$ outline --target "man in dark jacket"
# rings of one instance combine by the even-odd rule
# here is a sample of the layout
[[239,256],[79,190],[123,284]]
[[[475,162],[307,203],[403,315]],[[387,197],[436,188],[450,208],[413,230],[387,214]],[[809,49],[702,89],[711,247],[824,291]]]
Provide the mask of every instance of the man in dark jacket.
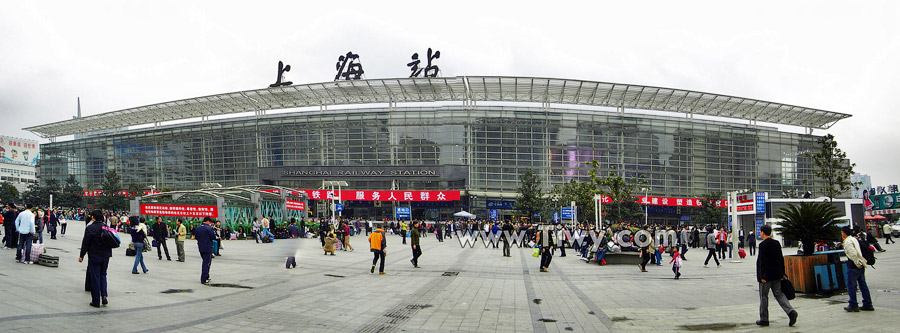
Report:
[[760,309],[760,320],[756,321],[756,325],[765,326],[769,326],[768,315],[768,295],[770,288],[776,300],[789,317],[789,326],[793,326],[797,318],[797,313],[791,306],[787,298],[781,291],[781,281],[785,274],[784,261],[781,247],[779,243],[771,238],[772,228],[768,225],[763,225],[760,229],[760,235],[763,240],[759,245],[758,249],[757,268],[757,279],[759,283]]
[[167,246],[166,238],[168,234],[167,224],[163,223],[161,217],[157,217],[155,222],[152,227],[152,234],[154,239],[158,244],[157,248],[158,256],[158,260],[162,260],[162,249],[166,250],[165,251],[166,257],[168,261],[172,261],[168,251]]
[[501,229],[501,234],[500,236],[503,243],[503,257],[510,257],[510,248],[509,237],[516,232],[515,231],[514,228],[508,219],[503,225]]
[[540,272],[548,272],[549,265],[552,260],[552,256],[555,245],[553,237],[553,233],[552,226],[546,225],[543,230],[538,233],[538,244],[540,245],[541,259],[541,265]]
[[47,223],[48,231],[51,235],[51,239],[57,239],[56,235],[57,233],[57,227],[59,223],[59,218],[55,210],[48,210]]
[[216,237],[215,233],[212,227],[212,219],[208,216],[203,219],[203,224],[194,229],[193,234],[198,244],[198,249],[202,258],[201,275],[201,284],[209,284],[210,280],[209,274],[213,250],[213,241]]
[[18,211],[13,203],[9,202],[11,203],[7,203],[7,208],[2,214],[4,221],[4,232],[6,243],[4,244],[6,248],[10,248],[13,249],[17,248],[18,238],[18,233],[15,227],[15,222],[18,215]]
[[107,270],[110,258],[112,255],[112,249],[105,244],[101,238],[102,227],[104,227],[104,219],[102,214],[99,210],[95,210],[90,213],[91,223],[85,229],[78,261],[82,263],[85,254],[88,254],[88,263],[85,287],[91,292],[92,301],[89,305],[93,307],[100,307],[101,303],[104,305],[108,304],[107,279]]
[[412,253],[412,257],[411,262],[415,268],[419,268],[418,263],[418,259],[421,255],[420,238],[419,225],[419,221],[413,221],[412,225],[409,229],[410,235],[410,240]]

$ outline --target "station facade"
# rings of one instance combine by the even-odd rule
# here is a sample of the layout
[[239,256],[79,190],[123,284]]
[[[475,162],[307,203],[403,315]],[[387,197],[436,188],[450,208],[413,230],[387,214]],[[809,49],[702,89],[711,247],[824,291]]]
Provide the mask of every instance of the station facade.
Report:
[[[485,218],[493,208],[501,217],[514,215],[513,203],[521,172],[534,168],[544,181],[546,187],[588,177],[588,161],[597,160],[603,172],[618,171],[628,178],[645,177],[647,192],[650,218],[657,222],[690,222],[692,210],[683,203],[707,193],[751,189],[778,197],[783,190],[814,190],[822,186],[812,173],[813,162],[802,154],[819,149],[812,129],[824,129],[850,115],[764,101],[677,89],[575,80],[519,77],[457,77],[445,78],[376,79],[309,84],[246,91],[168,102],[26,128],[55,142],[41,145],[40,181],[74,176],[88,189],[98,189],[107,170],[117,170],[124,182],[151,185],[156,189],[191,190],[218,184],[225,187],[261,184],[302,190],[310,197],[313,214],[329,209],[324,199],[318,203],[310,191],[325,190],[325,181],[346,181],[340,200],[346,201],[343,216],[392,217],[398,206],[410,207],[414,218],[446,218],[463,208]],[[371,192],[416,192],[415,200],[372,200]],[[803,134],[779,130],[777,124],[807,129]],[[370,197],[357,201],[355,193],[366,191]],[[439,192],[446,200],[435,200]]]

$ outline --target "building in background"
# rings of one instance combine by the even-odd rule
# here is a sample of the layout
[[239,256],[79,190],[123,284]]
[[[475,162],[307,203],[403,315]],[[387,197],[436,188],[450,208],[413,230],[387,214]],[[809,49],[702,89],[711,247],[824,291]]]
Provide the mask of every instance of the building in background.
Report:
[[[63,180],[71,174],[88,190],[98,190],[105,171],[116,170],[125,184],[137,183],[156,188],[196,189],[210,183],[231,186],[261,184],[308,190],[324,188],[324,181],[347,181],[344,191],[362,196],[362,200],[349,202],[343,216],[391,216],[399,204],[410,208],[414,218],[441,218],[465,208],[485,218],[490,208],[502,210],[501,217],[511,214],[521,173],[530,168],[543,177],[545,187],[588,177],[587,161],[598,160],[603,174],[616,169],[629,178],[645,175],[653,205],[673,207],[657,209],[650,222],[690,222],[692,210],[675,205],[709,193],[751,188],[778,197],[785,190],[813,191],[823,186],[812,174],[813,162],[802,153],[819,149],[813,129],[826,129],[849,114],[718,94],[638,85],[551,78],[466,76],[441,78],[371,79],[304,84],[220,94],[155,104],[26,128],[52,142],[41,146],[40,179]],[[389,191],[427,191],[382,204]],[[456,200],[434,200],[443,191],[454,191]],[[793,126],[805,132],[791,133],[766,124]]]
[[852,174],[851,177],[851,182],[856,183],[858,182],[861,183],[857,189],[851,189],[851,197],[855,199],[859,199],[863,198],[862,192],[869,189],[873,188],[870,176],[865,174]]
[[0,136],[0,181],[9,182],[17,188],[20,193],[25,191],[30,183],[37,183],[37,177],[36,166],[39,159],[39,145],[37,141],[6,136]]

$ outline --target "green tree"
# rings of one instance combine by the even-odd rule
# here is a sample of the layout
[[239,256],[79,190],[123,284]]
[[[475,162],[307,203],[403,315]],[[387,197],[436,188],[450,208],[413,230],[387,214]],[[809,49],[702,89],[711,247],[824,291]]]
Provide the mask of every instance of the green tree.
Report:
[[128,192],[127,197],[129,200],[138,197],[144,196],[145,186],[141,184],[137,183],[129,183],[126,191]]
[[846,157],[846,153],[839,149],[833,135],[829,134],[818,139],[817,142],[820,146],[820,151],[814,153],[808,152],[804,154],[813,160],[815,167],[813,171],[814,175],[821,179],[826,183],[822,189],[823,194],[828,197],[830,201],[854,188],[858,188],[861,182],[851,182],[850,178],[854,173],[855,163],[850,163]]
[[724,207],[717,207],[716,202],[723,200],[723,194],[720,192],[710,192],[705,194],[701,200],[702,208],[700,208],[696,220],[700,225],[720,225],[726,221],[727,217],[727,209]]
[[519,177],[520,181],[520,185],[517,191],[516,206],[519,212],[532,221],[534,214],[544,211],[546,205],[546,201],[543,196],[543,191],[541,187],[542,181],[533,169],[527,169]]
[[594,218],[594,210],[593,197],[597,192],[593,185],[589,182],[583,181],[578,181],[573,179],[568,182],[562,184],[554,185],[551,191],[551,197],[557,201],[554,207],[548,207],[548,216],[552,215],[552,211],[556,211],[563,206],[569,206],[572,201],[576,202],[578,222],[591,224]]
[[839,231],[835,219],[843,215],[831,202],[819,202],[815,203],[807,202],[802,202],[799,206],[791,204],[778,210],[776,217],[783,220],[780,227],[775,230],[780,233],[785,240],[794,241],[802,241],[803,255],[811,255],[814,251],[816,242],[822,240],[835,240],[840,238]]
[[608,223],[634,222],[642,219],[644,215],[640,204],[637,197],[633,195],[638,185],[646,185],[643,174],[628,180],[614,165],[605,178],[600,176],[600,162],[593,160],[586,163],[592,167],[589,174],[592,183],[596,189],[599,189],[599,193],[609,196],[611,202],[604,204],[601,209],[605,214],[605,220],[609,221]]
[[0,183],[0,199],[4,205],[10,202],[15,202],[19,201],[19,192],[17,188],[8,182],[4,181],[5,182]]
[[60,196],[60,201],[59,206],[68,207],[83,207],[83,195],[84,189],[77,180],[74,175],[70,175],[63,186],[63,190]]
[[50,178],[43,184],[35,183],[29,184],[28,189],[22,193],[22,198],[25,203],[29,203],[38,206],[50,206],[50,196],[53,195],[54,199],[54,205],[56,205],[56,201],[60,198],[61,189],[58,180]]
[[125,201],[125,197],[121,194],[119,192],[123,191],[121,183],[121,177],[117,174],[115,170],[110,170],[105,174],[105,178],[101,185],[102,194],[97,200],[101,209],[118,210],[124,208],[127,204]]

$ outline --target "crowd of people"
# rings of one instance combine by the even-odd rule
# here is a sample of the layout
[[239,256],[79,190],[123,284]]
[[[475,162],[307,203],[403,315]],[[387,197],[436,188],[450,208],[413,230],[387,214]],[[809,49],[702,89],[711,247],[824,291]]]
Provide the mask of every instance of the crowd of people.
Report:
[[[185,262],[184,243],[188,237],[197,241],[201,262],[201,283],[209,284],[212,258],[220,256],[224,240],[253,239],[258,243],[272,243],[277,239],[300,238],[319,238],[324,255],[334,255],[338,251],[354,251],[350,236],[366,234],[373,257],[370,273],[385,274],[385,260],[389,234],[399,238],[402,244],[410,246],[411,265],[418,269],[423,252],[420,239],[433,234],[438,242],[460,236],[480,238],[495,248],[503,247],[502,255],[509,258],[511,245],[534,247],[533,255],[539,258],[539,271],[548,272],[555,253],[559,251],[559,257],[566,257],[567,248],[585,262],[606,265],[605,257],[613,253],[636,253],[640,258],[639,270],[646,273],[648,264],[663,266],[663,254],[667,254],[676,280],[681,277],[685,255],[690,249],[707,248],[705,268],[711,259],[720,267],[719,259],[732,258],[734,251],[731,231],[721,226],[679,226],[615,224],[598,229],[591,225],[540,224],[469,220],[427,221],[373,221],[357,218],[331,220],[327,219],[287,219],[278,224],[271,215],[234,228],[207,216],[199,225],[189,225],[179,218],[173,224],[157,216],[149,225],[143,216],[131,216],[126,212],[38,207],[8,203],[0,215],[4,223],[2,248],[16,248],[16,261],[31,265],[36,258],[31,257],[31,244],[43,244],[45,232],[51,240],[65,235],[68,221],[85,221],[86,225],[78,261],[89,258],[84,290],[91,292],[91,306],[98,307],[108,304],[106,281],[106,272],[113,250],[103,233],[127,233],[130,237],[127,254],[135,256],[132,274],[150,273],[143,254],[156,247],[158,260],[172,261],[167,240],[174,237],[176,248],[176,262]],[[770,291],[789,318],[792,327],[798,314],[781,291],[780,284],[784,275],[784,265],[781,244],[773,239],[771,226],[763,225],[758,238],[753,231],[738,230],[738,254],[743,259],[745,246],[751,256],[757,255],[757,238],[761,239],[758,249],[757,268],[760,302],[760,325],[768,325],[767,299]],[[870,231],[844,227],[840,244],[848,258],[849,268],[847,285],[851,300],[845,310],[852,312],[874,310],[865,277],[865,250],[884,251]],[[889,226],[884,226],[886,244],[892,243]],[[296,261],[289,257],[287,267],[296,267]],[[862,307],[857,300],[857,289],[862,295]]]

